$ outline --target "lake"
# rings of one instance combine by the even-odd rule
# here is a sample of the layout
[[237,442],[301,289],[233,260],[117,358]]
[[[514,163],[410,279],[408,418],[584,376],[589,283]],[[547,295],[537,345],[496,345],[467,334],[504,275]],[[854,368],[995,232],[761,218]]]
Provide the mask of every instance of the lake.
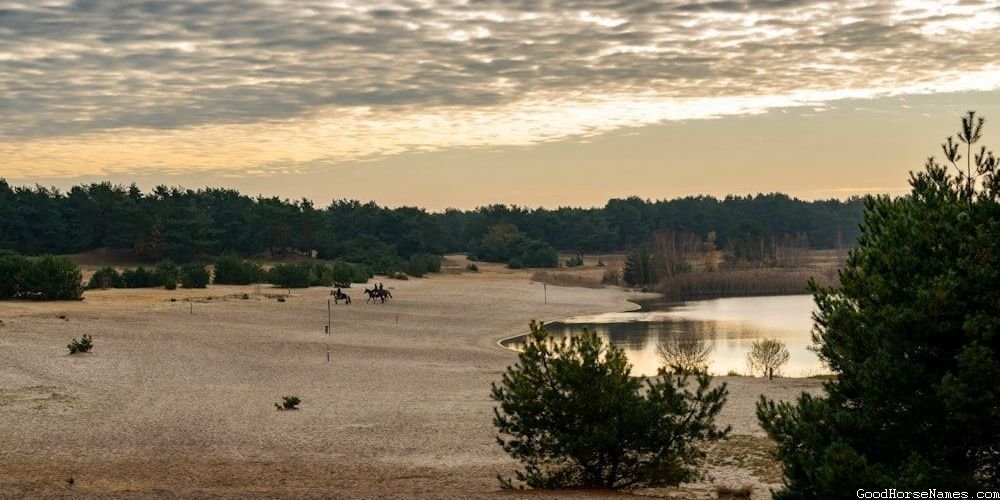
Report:
[[[662,343],[687,344],[696,342],[710,348],[709,369],[711,374],[724,375],[732,371],[747,374],[746,356],[753,341],[762,338],[775,338],[785,343],[790,353],[790,360],[782,369],[783,376],[802,377],[830,373],[811,349],[812,316],[815,306],[811,295],[786,296],[743,297],[668,303],[664,302],[641,302],[642,309],[634,312],[610,313],[573,317],[562,321],[546,323],[546,328],[553,340],[574,335],[586,328],[597,333],[602,339],[623,347],[633,366],[633,375],[655,375],[662,363],[657,349]],[[504,347],[522,349],[525,337],[521,336],[503,341]]]

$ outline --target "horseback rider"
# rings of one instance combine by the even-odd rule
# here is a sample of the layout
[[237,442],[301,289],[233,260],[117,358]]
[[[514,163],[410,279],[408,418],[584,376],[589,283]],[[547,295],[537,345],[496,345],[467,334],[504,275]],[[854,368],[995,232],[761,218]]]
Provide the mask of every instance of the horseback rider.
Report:
[[335,291],[335,297],[339,297],[338,298],[343,296],[343,293],[340,287],[338,286]]
[[379,285],[379,291],[384,291],[384,286],[382,282],[380,282]]

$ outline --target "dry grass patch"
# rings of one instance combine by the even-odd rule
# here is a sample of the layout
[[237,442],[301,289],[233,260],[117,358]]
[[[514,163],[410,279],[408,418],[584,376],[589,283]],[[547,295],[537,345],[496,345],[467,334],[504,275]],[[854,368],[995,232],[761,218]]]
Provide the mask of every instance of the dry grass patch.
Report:
[[538,271],[532,274],[532,280],[536,282],[550,284],[555,286],[570,287],[597,288],[602,288],[604,287],[599,280],[587,275],[573,272],[561,271]]
[[707,465],[738,468],[748,471],[763,483],[774,484],[781,482],[783,477],[780,464],[775,458],[776,444],[768,438],[745,435],[733,435],[729,439],[712,444],[706,448],[707,458]]

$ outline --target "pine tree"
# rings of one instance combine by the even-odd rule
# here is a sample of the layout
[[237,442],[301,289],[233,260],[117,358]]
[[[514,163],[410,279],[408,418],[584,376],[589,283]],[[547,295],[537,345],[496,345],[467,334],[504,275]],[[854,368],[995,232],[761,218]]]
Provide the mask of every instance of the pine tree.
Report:
[[911,194],[894,200],[886,197],[868,198],[858,247],[851,252],[837,288],[812,288],[818,308],[815,336],[820,356],[838,377],[825,384],[827,398],[802,395],[795,404],[760,400],[757,413],[763,428],[776,440],[786,476],[784,489],[776,493],[776,499],[853,498],[858,488],[940,489],[1000,489],[1000,341],[1000,195],[1000,178],[997,174],[997,159],[984,148],[972,149],[980,137],[983,121],[970,112],[964,119],[958,142],[949,137],[943,147],[946,159],[957,175],[931,157],[922,171],[911,175]]
[[[517,472],[516,478],[530,487],[596,487],[616,489],[641,486],[672,485],[698,477],[696,464],[704,455],[698,443],[724,438],[730,430],[717,428],[715,421],[728,395],[725,383],[710,389],[711,377],[704,373],[697,373],[691,382],[686,374],[674,374],[643,380],[630,376],[631,367],[622,349],[603,343],[597,335],[589,332],[560,342],[550,342],[544,328],[532,322],[530,338],[516,365],[509,367],[501,382],[492,386],[492,397],[500,406],[494,409],[494,422],[500,434],[497,439],[504,450],[523,463],[524,469]],[[511,480],[501,480],[509,487]]]

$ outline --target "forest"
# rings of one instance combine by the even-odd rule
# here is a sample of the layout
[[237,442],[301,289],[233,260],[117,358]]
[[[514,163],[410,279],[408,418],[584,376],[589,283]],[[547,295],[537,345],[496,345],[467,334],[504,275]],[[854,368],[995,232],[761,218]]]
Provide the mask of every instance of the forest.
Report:
[[374,270],[390,269],[414,255],[466,252],[483,260],[520,263],[526,267],[556,266],[555,250],[594,253],[632,250],[647,245],[658,230],[705,236],[713,232],[719,248],[734,251],[766,242],[794,240],[813,249],[848,247],[856,240],[864,199],[805,201],[780,194],[716,197],[698,196],[653,201],[634,197],[610,200],[601,208],[533,208],[494,204],[470,210],[449,209],[438,213],[414,207],[385,208],[372,201],[336,200],[322,208],[309,201],[245,195],[229,188],[190,189],[162,186],[145,193],[135,185],[115,185],[108,182],[74,186],[66,192],[44,186],[13,186],[0,178],[0,248],[26,255],[72,254],[99,248],[128,249],[140,260],[152,262],[167,259],[182,263],[230,253],[246,256],[312,255],[367,264]]

